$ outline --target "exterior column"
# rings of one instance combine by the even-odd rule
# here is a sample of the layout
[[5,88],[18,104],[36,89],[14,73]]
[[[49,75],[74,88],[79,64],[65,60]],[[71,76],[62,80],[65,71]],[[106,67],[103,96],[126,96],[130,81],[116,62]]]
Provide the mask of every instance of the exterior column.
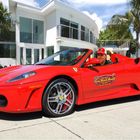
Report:
[[23,47],[23,64],[26,64],[26,49],[27,48]]
[[34,64],[34,49],[35,48],[31,49],[31,57],[32,61],[31,59],[31,64]]
[[54,53],[60,51],[60,47],[61,41],[59,40],[57,40],[54,46]]
[[42,58],[42,49],[39,49],[39,60],[43,59]]
[[[140,57],[140,48],[138,48],[138,57]],[[140,45],[140,35],[139,33],[139,38],[138,43],[139,41],[139,47]]]
[[20,45],[19,47],[20,39],[20,27],[19,23],[20,25],[18,14],[18,10],[16,6],[16,16],[15,23],[16,29],[15,33],[16,39],[15,37],[16,41],[15,39],[16,43],[16,64],[19,65],[20,63]]
[[44,58],[48,57],[47,54],[47,47],[45,47],[44,50]]
[[16,37],[16,63],[17,65],[20,64],[20,48],[19,44],[20,40],[20,35],[19,31],[20,33],[19,27],[19,23],[16,23],[16,29],[15,33]]

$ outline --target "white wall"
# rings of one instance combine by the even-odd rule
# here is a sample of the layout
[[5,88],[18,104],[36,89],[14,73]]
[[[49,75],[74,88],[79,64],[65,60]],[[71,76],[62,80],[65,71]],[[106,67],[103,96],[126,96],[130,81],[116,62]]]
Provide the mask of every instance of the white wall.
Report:
[[49,15],[48,14],[45,18],[45,22],[46,28],[45,26],[46,40],[45,45],[47,46],[51,46],[55,44],[57,35],[56,32],[57,34],[56,21],[56,11],[51,12]]
[[0,63],[3,67],[6,66],[12,65],[16,65],[16,60],[13,58],[0,58]]
[[97,46],[88,42],[83,41],[79,40],[67,39],[63,38],[62,37],[60,42],[59,40],[59,45],[62,46],[68,46],[73,47],[86,48],[92,49],[92,50],[97,48]]
[[42,20],[44,20],[44,16],[38,11],[34,12],[34,11],[27,10],[18,5],[17,6],[17,15],[18,17],[21,16],[33,19]]

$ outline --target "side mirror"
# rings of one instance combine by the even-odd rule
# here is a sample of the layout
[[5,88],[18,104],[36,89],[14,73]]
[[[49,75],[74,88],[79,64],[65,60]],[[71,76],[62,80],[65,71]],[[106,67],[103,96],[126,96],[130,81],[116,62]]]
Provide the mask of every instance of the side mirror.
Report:
[[90,58],[86,63],[85,61],[84,67],[88,67],[92,65],[95,65],[100,63],[99,59],[95,58]]

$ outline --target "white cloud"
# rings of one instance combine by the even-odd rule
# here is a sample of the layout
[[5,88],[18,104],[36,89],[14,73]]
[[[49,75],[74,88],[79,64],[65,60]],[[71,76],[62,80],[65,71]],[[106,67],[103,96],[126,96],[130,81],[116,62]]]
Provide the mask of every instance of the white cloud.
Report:
[[128,0],[65,0],[68,1],[70,3],[78,4],[82,5],[86,4],[90,4],[91,6],[91,4],[96,5],[110,5],[123,4],[128,2]]
[[12,0],[14,1],[25,4],[35,7],[38,7],[40,5],[34,0]]
[[94,22],[95,20],[96,25],[97,24],[99,31],[100,31],[103,25],[103,22],[101,18],[99,17],[97,17],[99,16],[95,13],[90,14],[88,11],[83,11],[83,13],[90,17]]

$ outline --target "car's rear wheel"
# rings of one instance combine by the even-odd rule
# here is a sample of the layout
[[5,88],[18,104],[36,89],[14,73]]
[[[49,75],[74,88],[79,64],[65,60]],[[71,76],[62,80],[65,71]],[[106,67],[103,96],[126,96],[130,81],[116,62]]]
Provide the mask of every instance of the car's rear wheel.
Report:
[[71,82],[70,83],[67,79],[61,78],[60,78],[51,82],[45,91],[43,96],[42,103],[43,107],[43,111],[47,116],[56,117],[64,116],[69,114],[73,111],[76,100],[76,91]]

